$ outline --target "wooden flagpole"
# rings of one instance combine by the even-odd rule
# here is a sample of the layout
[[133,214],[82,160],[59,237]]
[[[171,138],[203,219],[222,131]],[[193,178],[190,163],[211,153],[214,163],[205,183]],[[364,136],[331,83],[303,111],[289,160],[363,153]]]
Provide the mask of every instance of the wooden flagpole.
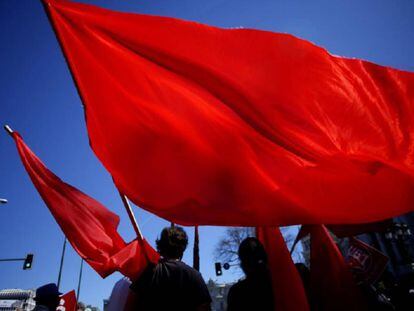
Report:
[[143,237],[140,229],[136,220],[135,216],[133,212],[130,204],[129,201],[125,195],[120,192],[119,192],[121,199],[126,210],[133,227],[135,232],[137,235],[138,239],[142,241],[143,239]]

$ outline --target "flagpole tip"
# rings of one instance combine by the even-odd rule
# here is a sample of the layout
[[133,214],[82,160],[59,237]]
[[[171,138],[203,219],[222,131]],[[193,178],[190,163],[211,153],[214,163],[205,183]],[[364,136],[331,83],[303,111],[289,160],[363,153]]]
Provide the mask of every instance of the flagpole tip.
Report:
[[13,131],[9,125],[4,125],[4,128],[9,135],[12,135],[13,133]]

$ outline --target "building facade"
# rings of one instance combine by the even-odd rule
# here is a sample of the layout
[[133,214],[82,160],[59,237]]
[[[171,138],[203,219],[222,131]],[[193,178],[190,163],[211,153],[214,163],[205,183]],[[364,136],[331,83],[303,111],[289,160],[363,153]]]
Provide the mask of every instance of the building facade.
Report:
[[211,310],[214,311],[223,311],[227,310],[227,297],[230,287],[235,283],[217,283],[210,279],[207,283],[208,290],[209,290],[212,301],[211,306]]
[[35,298],[35,290],[9,289],[5,289],[0,291],[0,311],[29,311],[34,309],[35,305],[34,296]]

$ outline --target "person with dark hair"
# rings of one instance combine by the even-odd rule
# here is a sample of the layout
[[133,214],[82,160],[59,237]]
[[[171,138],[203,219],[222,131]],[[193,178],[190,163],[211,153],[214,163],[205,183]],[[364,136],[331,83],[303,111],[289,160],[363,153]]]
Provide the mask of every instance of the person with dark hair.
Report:
[[45,285],[38,288],[37,288],[35,296],[36,305],[33,311],[55,311],[59,304],[60,298],[61,293],[59,291],[55,283],[51,283]]
[[186,233],[181,227],[175,226],[163,228],[160,238],[156,241],[157,249],[161,257],[160,261],[157,265],[147,268],[137,280],[133,282],[130,288],[134,292],[136,297],[135,310],[143,311],[150,310],[164,310],[197,311],[210,310],[211,298],[206,285],[200,273],[187,265],[181,261],[183,255],[188,243],[188,238]]
[[240,244],[238,252],[241,267],[246,276],[245,279],[240,280],[230,288],[227,299],[228,303],[228,311],[252,310],[273,311],[274,307],[271,278],[267,263],[267,255],[265,249],[258,239],[252,237],[248,237]]

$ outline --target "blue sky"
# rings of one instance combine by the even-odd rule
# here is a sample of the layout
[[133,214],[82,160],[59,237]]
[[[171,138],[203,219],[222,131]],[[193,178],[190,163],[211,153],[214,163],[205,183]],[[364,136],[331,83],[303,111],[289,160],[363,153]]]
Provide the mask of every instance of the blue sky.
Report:
[[[46,165],[62,178],[100,201],[121,216],[120,231],[126,240],[132,239],[134,234],[109,175],[95,157],[89,147],[81,103],[57,42],[39,0],[0,0],[0,124],[9,124],[21,133],[30,147],[42,158]],[[208,1],[176,0],[83,0],[86,2],[117,10],[177,17],[223,27],[244,27],[290,33],[313,42],[324,47],[334,54],[365,59],[373,62],[406,70],[414,71],[414,0],[391,1],[387,0],[317,0],[313,1],[297,0],[256,0],[212,0]],[[0,206],[0,258],[22,257],[29,252],[35,253],[33,269],[29,271],[21,270],[22,263],[0,263],[0,288],[34,288],[44,283],[56,281],[63,235],[29,180],[19,160],[13,143],[7,135],[0,133],[0,197],[8,198],[9,204]],[[89,267],[85,266],[81,300],[101,307],[103,298],[108,297],[113,284],[120,276],[115,274],[102,281]],[[204,227],[200,229],[201,271],[206,279],[215,278],[212,251],[224,228]],[[80,259],[69,246],[62,279],[62,291],[76,288]],[[144,234],[152,244],[166,222],[139,209],[135,209]],[[183,259],[191,264],[191,246]],[[220,280],[232,280],[237,276],[227,273]]]

